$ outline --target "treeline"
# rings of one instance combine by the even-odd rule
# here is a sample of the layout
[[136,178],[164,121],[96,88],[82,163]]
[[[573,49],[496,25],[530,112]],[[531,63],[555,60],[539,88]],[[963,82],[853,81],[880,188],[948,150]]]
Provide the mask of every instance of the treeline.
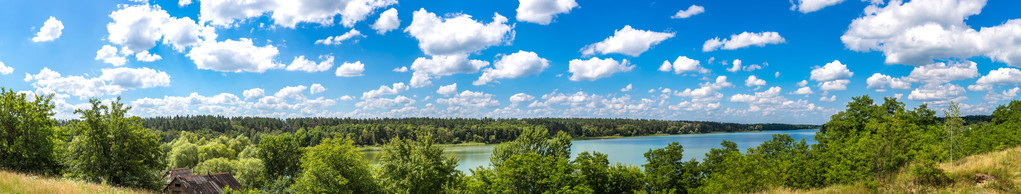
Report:
[[416,139],[416,133],[423,132],[433,134],[434,142],[446,144],[469,143],[499,143],[514,140],[523,128],[543,128],[554,134],[562,131],[573,137],[634,136],[660,134],[685,134],[719,132],[786,130],[818,128],[818,125],[766,124],[744,124],[694,121],[673,121],[634,119],[565,118],[496,119],[488,118],[389,118],[367,119],[343,118],[291,118],[285,119],[254,117],[195,116],[175,116],[173,117],[156,117],[143,119],[143,126],[163,132],[164,143],[176,139],[179,132],[190,132],[203,137],[234,136],[243,135],[255,138],[261,134],[300,133],[309,134],[312,142],[318,142],[325,138],[340,137],[348,137],[357,145],[381,145],[394,138],[407,138]]
[[[865,183],[859,185],[875,189],[891,180],[898,171],[907,170],[914,184],[929,187],[939,187],[952,181],[935,163],[1021,145],[1021,101],[1014,101],[996,108],[988,122],[966,124],[955,104],[951,103],[941,120],[926,104],[910,110],[895,99],[887,98],[879,105],[867,96],[857,97],[847,104],[847,109],[836,114],[815,137],[818,143],[813,145],[786,135],[774,135],[772,139],[744,151],[738,150],[735,142],[723,141],[720,148],[711,149],[702,160],[683,160],[683,146],[675,142],[663,148],[647,150],[644,155],[648,163],[641,166],[609,163],[606,155],[598,152],[584,152],[570,159],[572,136],[568,130],[554,131],[544,125],[521,123],[501,125],[506,134],[493,133],[494,139],[513,139],[494,147],[489,166],[480,166],[466,173],[456,170],[458,159],[434,144],[441,135],[428,130],[386,134],[379,165],[368,165],[354,143],[369,134],[350,135],[344,132],[343,126],[416,126],[416,124],[338,123],[302,127],[293,132],[255,132],[257,138],[242,134],[211,137],[188,131],[178,132],[172,140],[161,143],[159,134],[164,132],[143,127],[143,118],[125,116],[130,108],[116,100],[106,103],[92,98],[90,108],[75,110],[80,119],[59,126],[53,116],[52,96],[27,96],[3,89],[0,96],[0,168],[136,188],[159,189],[163,182],[162,173],[173,168],[192,168],[195,174],[229,172],[243,184],[243,193],[722,193],[755,192],[775,187],[798,188],[815,188],[838,184]],[[571,120],[548,119],[555,123],[593,127],[619,120],[618,127],[634,121],[608,119]],[[1016,192],[1016,183],[999,181],[996,185],[1004,192]],[[1016,176],[1014,172],[992,172],[994,177]],[[313,131],[331,127],[334,134],[321,135]],[[288,125],[292,122],[274,122],[267,120],[265,125]],[[423,125],[438,131],[450,126]]]

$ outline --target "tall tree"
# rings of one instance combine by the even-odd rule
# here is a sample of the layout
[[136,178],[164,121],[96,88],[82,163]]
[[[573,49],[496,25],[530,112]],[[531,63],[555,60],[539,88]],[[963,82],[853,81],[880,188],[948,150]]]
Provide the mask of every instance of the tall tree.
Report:
[[283,134],[279,135],[267,135],[262,137],[258,145],[259,151],[258,153],[259,157],[263,162],[266,169],[267,178],[274,179],[281,177],[294,177],[300,170],[300,161],[302,154],[301,148],[298,144],[298,141],[290,134]]
[[25,94],[6,89],[0,87],[0,168],[4,168],[19,171],[26,171],[47,174],[59,173],[60,166],[54,151],[54,120],[50,118],[54,114],[53,110],[52,95],[44,96],[35,95],[30,101]]
[[141,125],[141,119],[136,116],[128,117],[124,116],[130,108],[119,102],[118,98],[109,105],[102,104],[99,99],[90,99],[91,109],[76,109],[75,113],[81,115],[81,120],[74,122],[69,126],[73,139],[68,144],[66,160],[67,172],[69,176],[91,181],[98,181],[116,185],[145,188],[157,188],[160,184],[160,171],[163,166],[163,153],[160,148],[159,141],[159,136]]
[[315,146],[310,148],[303,155],[301,159],[301,166],[303,170],[297,177],[291,188],[298,193],[382,193],[371,173],[368,165],[361,161],[361,154],[353,145],[351,140],[344,138],[337,139],[328,139]]
[[416,140],[404,139],[392,139],[390,143],[384,145],[381,157],[381,163],[378,169],[380,181],[389,192],[396,193],[442,193],[447,188],[452,187],[460,175],[456,168],[459,159],[451,155],[443,155],[443,148],[435,147],[430,134]]

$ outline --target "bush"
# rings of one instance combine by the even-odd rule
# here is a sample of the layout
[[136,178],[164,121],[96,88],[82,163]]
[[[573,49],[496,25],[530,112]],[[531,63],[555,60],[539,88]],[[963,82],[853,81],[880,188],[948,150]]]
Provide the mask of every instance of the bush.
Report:
[[922,185],[938,187],[946,185],[952,181],[945,172],[944,170],[937,167],[935,162],[927,160],[917,163],[913,165],[909,168],[911,176],[914,177],[914,182],[919,185]]

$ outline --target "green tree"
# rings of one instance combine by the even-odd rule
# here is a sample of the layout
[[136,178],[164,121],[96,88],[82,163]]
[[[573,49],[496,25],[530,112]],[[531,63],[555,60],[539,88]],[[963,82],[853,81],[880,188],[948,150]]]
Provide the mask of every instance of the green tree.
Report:
[[16,92],[8,89],[0,88],[0,167],[17,171],[32,172],[47,174],[60,173],[60,165],[54,150],[56,138],[54,128],[55,121],[51,118],[54,114],[53,110],[52,95],[44,96],[34,95],[31,101],[26,94]]
[[283,134],[279,135],[266,135],[261,138],[258,145],[259,151],[258,153],[259,157],[263,162],[266,169],[267,177],[273,179],[285,176],[292,177],[301,171],[299,164],[302,155],[302,151],[298,144],[298,141],[290,134]]
[[643,185],[644,175],[638,167],[634,166],[629,166],[618,163],[612,166],[609,163],[607,155],[597,152],[590,153],[586,151],[579,154],[573,162],[577,168],[576,174],[582,183],[593,190],[594,193],[630,193],[641,190]]
[[186,138],[179,138],[171,144],[173,146],[168,154],[167,164],[170,169],[179,168],[192,168],[200,162],[199,155],[199,151],[198,146],[189,142]]
[[649,185],[649,191],[666,192],[689,193],[693,189],[699,187],[703,177],[698,165],[699,163],[693,159],[687,162],[683,161],[683,146],[676,142],[673,142],[664,148],[647,151],[644,155],[649,163],[643,165],[645,169]]
[[368,165],[361,161],[361,154],[353,145],[353,141],[345,138],[340,138],[336,139],[328,139],[313,147],[310,147],[306,153],[301,157],[301,167],[303,170],[297,177],[294,184],[290,187],[296,192],[301,193],[380,193],[381,191],[371,174]]
[[90,99],[91,109],[76,109],[75,113],[81,115],[81,120],[74,122],[69,126],[73,139],[68,145],[66,160],[67,172],[68,176],[89,181],[97,181],[122,186],[145,188],[157,188],[160,184],[160,170],[163,166],[163,153],[159,146],[159,136],[141,125],[141,120],[138,116],[128,117],[124,116],[130,108],[119,102],[119,97],[108,106],[101,103],[100,99]]
[[452,187],[460,175],[456,168],[459,159],[451,155],[444,155],[442,148],[434,146],[431,136],[427,135],[419,137],[417,141],[408,139],[391,139],[390,143],[384,145],[380,163],[378,168],[380,183],[391,193],[442,193],[447,188]]

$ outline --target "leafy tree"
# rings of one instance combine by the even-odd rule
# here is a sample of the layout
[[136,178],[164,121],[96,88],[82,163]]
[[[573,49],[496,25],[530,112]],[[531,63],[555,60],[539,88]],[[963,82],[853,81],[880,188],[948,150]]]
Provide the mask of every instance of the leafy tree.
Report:
[[672,142],[667,147],[648,151],[644,155],[648,162],[644,166],[648,180],[650,191],[666,192],[689,193],[689,190],[699,187],[702,177],[702,175],[698,166],[699,163],[693,159],[687,162],[683,161],[683,146],[676,142]]
[[527,153],[535,153],[541,156],[547,156],[561,158],[570,158],[571,137],[564,132],[559,132],[552,140],[547,130],[543,128],[527,128],[522,130],[521,134],[513,141],[500,144],[494,148],[492,157],[490,159],[493,166],[499,166],[504,161],[515,155]]
[[301,171],[300,168],[300,160],[302,156],[302,151],[294,137],[290,134],[283,134],[279,135],[266,135],[261,138],[258,145],[259,151],[258,153],[259,157],[263,162],[266,169],[267,177],[278,177],[285,176],[292,177]]
[[199,147],[194,144],[190,143],[186,138],[180,138],[174,142],[176,143],[170,144],[173,146],[168,155],[167,163],[170,169],[179,168],[192,168],[200,162],[199,155]]
[[130,108],[119,102],[119,98],[108,105],[103,105],[99,99],[90,99],[91,109],[76,109],[75,113],[81,115],[81,121],[74,122],[69,126],[73,139],[68,145],[66,160],[67,172],[68,176],[83,179],[89,181],[99,181],[115,185],[144,188],[157,188],[160,184],[160,170],[163,166],[163,153],[159,147],[159,136],[142,126],[140,117],[126,117],[125,115]]
[[572,175],[574,168],[569,162],[567,158],[559,157],[543,156],[533,152],[525,152],[527,153],[513,155],[507,159],[501,165],[494,167],[495,175],[499,179],[495,182],[499,189],[495,192],[508,193],[545,193],[549,192],[556,193],[591,193],[593,191]]
[[199,161],[204,161],[212,159],[219,158],[234,159],[237,155],[236,151],[219,142],[211,142],[204,145],[198,147],[198,155]]
[[641,170],[635,166],[629,166],[618,163],[612,166],[609,163],[607,155],[597,152],[590,153],[586,151],[579,154],[574,162],[577,168],[576,174],[582,183],[593,190],[594,193],[630,193],[642,190],[644,175]]
[[308,149],[301,159],[301,166],[303,170],[297,177],[294,184],[291,187],[296,193],[380,193],[381,191],[371,174],[368,165],[361,161],[361,153],[353,146],[353,142],[348,139],[342,138],[340,139],[328,139],[317,145]]
[[447,188],[452,187],[460,175],[456,168],[459,159],[451,155],[444,156],[442,148],[434,146],[431,136],[427,136],[416,141],[408,139],[392,139],[390,143],[384,145],[381,157],[381,163],[377,169],[379,173],[380,182],[390,193],[441,193]]
[[55,122],[52,118],[54,105],[51,101],[53,95],[43,96],[35,95],[30,99],[25,94],[6,89],[0,87],[0,167],[17,171],[34,172],[46,174],[60,173],[60,164],[54,149],[55,145],[54,141],[59,141],[55,135],[54,126]]

